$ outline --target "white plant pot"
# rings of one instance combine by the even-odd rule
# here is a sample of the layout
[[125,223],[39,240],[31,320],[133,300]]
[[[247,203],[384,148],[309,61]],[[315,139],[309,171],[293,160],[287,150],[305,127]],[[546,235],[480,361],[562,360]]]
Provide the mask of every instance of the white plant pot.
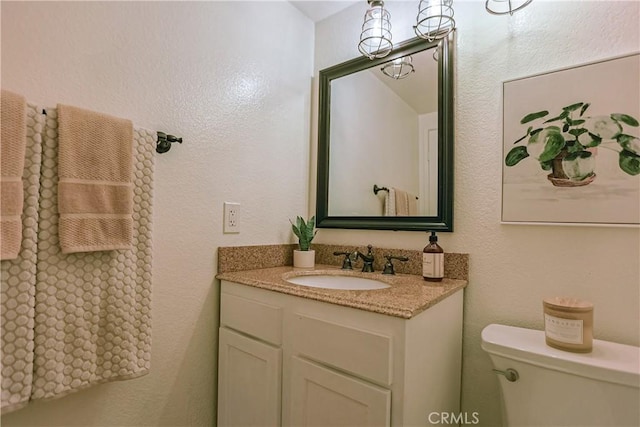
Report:
[[315,250],[302,251],[300,250],[294,250],[293,257],[293,266],[296,268],[314,268],[315,264]]

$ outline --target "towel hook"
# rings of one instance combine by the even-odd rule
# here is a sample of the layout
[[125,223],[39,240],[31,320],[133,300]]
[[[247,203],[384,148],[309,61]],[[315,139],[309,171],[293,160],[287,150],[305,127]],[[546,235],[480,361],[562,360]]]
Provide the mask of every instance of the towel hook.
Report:
[[158,136],[156,151],[158,153],[165,153],[169,151],[172,143],[176,142],[182,144],[182,137],[177,137],[173,135],[169,135],[163,132],[157,131],[157,138]]

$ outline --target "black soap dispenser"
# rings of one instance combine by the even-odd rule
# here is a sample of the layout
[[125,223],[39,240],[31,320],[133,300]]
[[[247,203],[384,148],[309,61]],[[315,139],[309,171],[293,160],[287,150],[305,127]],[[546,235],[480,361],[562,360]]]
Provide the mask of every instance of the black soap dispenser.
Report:
[[435,231],[431,231],[431,234],[429,238],[429,244],[423,249],[423,278],[428,281],[442,281],[444,274],[444,249],[438,245],[437,241],[438,239]]

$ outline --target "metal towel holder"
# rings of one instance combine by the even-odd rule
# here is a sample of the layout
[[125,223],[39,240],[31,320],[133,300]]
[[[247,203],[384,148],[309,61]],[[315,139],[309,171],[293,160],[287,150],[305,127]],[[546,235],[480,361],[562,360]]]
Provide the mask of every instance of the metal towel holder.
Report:
[[[376,184],[374,184],[373,189],[374,194],[377,195],[379,191],[389,191],[389,188],[385,187],[380,187]],[[415,199],[418,200],[419,200],[419,197],[416,196]]]
[[169,151],[173,142],[182,143],[182,137],[177,137],[173,135],[169,135],[163,132],[157,131],[157,135],[158,139],[157,141],[156,152],[161,154]]

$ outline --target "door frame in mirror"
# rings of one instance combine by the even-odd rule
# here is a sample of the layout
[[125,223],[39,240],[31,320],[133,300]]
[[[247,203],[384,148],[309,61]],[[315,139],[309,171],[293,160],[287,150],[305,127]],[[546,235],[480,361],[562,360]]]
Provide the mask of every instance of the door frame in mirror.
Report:
[[[316,227],[323,228],[393,230],[424,231],[430,230],[441,231],[453,231],[453,160],[454,132],[453,101],[453,43],[454,31],[443,39],[431,43],[416,37],[400,44],[386,57],[373,60],[363,57],[356,58],[319,71],[319,103],[317,169],[316,217]],[[434,47],[438,49],[438,201],[437,216],[329,216],[329,182],[331,86],[332,80],[374,67],[403,56],[414,54]]]

